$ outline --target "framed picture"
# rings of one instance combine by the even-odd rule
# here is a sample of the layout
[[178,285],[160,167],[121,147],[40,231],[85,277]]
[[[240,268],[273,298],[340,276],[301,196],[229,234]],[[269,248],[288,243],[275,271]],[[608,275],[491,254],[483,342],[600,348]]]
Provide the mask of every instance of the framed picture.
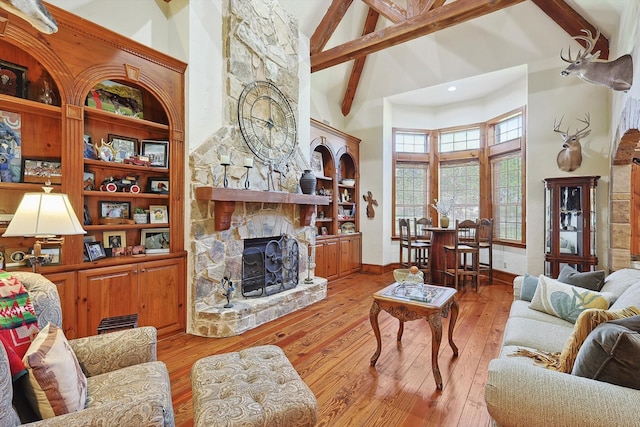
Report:
[[83,135],[83,141],[84,145],[83,150],[83,155],[85,159],[96,160],[98,159],[98,155],[97,155],[95,147],[93,144],[91,136],[87,134]]
[[146,249],[145,246],[141,245],[137,245],[132,247],[132,256],[141,256],[145,254],[146,253]]
[[0,248],[0,268],[1,270],[5,270],[6,269],[5,262],[6,261],[5,259],[4,248]]
[[[95,242],[96,240],[95,236],[91,235],[86,235],[83,237],[83,241],[84,243],[91,242]],[[84,251],[84,255],[83,260],[85,261],[89,261],[88,255],[87,253],[86,246],[85,244]]]
[[134,156],[138,154],[138,139],[110,134],[109,133],[108,138],[110,143],[113,154],[113,160],[111,161],[122,163],[127,159]]
[[122,248],[126,247],[126,233],[123,229],[119,231],[107,231],[103,232],[103,240],[105,248]]
[[324,176],[324,170],[322,153],[320,152],[315,151],[312,153],[311,160],[311,169],[314,174],[318,177],[320,177]]
[[28,81],[27,74],[28,70],[26,67],[8,62],[0,59],[0,93],[4,95],[8,95],[26,99],[28,95],[27,89]]
[[27,266],[27,261],[26,256],[29,252],[29,248],[23,247],[17,247],[15,248],[5,248],[5,254],[6,262],[5,264],[7,268],[14,267]]
[[89,107],[137,118],[143,118],[143,105],[142,92],[138,89],[131,87],[109,80],[105,80],[97,85],[89,91],[85,103]]
[[145,229],[141,230],[141,245],[143,245],[147,254],[160,253],[168,253],[170,245],[170,233],[169,228],[156,228],[154,229]]
[[0,157],[4,165],[0,170],[0,182],[21,182],[21,169],[22,165],[21,158],[21,115],[18,113],[4,111],[0,110]]
[[164,205],[149,205],[149,211],[150,223],[154,224],[163,223],[169,223],[168,214],[168,207]]
[[[44,255],[48,255],[50,256],[49,260],[44,262],[43,265],[61,265],[61,246],[56,246],[54,247],[45,247],[41,248],[41,253]],[[32,264],[31,260],[28,260],[27,265],[31,266]],[[33,254],[34,252],[33,248],[30,249],[30,254]]]
[[141,145],[141,154],[149,157],[152,167],[168,168],[168,141],[146,140],[142,140]]
[[48,177],[52,184],[61,184],[62,174],[61,163],[59,160],[43,159],[33,159],[23,158],[22,165],[22,182],[27,183],[45,183]]
[[99,259],[106,258],[106,253],[103,246],[101,242],[85,242],[85,247],[89,260],[90,261],[94,261]]
[[128,219],[130,218],[131,204],[130,202],[110,201],[99,201],[99,206],[100,218],[119,218]]
[[325,236],[328,235],[328,230],[326,226],[322,226],[321,229],[321,235]]
[[96,189],[95,184],[95,173],[90,171],[85,171],[84,174],[83,189],[86,191],[91,191]]
[[167,194],[169,191],[169,179],[162,177],[160,178],[149,178],[149,192],[154,193]]

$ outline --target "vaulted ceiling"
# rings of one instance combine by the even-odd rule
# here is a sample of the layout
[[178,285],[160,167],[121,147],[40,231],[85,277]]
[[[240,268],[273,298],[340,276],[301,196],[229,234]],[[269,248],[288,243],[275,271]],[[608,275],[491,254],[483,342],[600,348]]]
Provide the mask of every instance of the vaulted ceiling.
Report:
[[[581,35],[581,30],[586,29],[595,34],[598,23],[593,23],[583,16],[584,10],[576,10],[575,1],[593,4],[607,4],[610,0],[350,0],[314,0],[302,2],[306,8],[313,2],[317,7],[320,2],[326,10],[320,15],[316,12],[312,17],[314,29],[310,37],[310,52],[311,72],[313,73],[346,63],[351,63],[348,79],[342,100],[342,113],[346,116],[350,111],[369,55],[437,32],[525,2],[532,2],[571,37]],[[346,19],[347,13],[357,5],[367,12],[360,12],[361,31],[357,32],[352,27],[350,38],[340,40],[329,47],[329,42],[340,25],[357,25],[352,18]],[[602,60],[609,57],[609,41],[603,33],[597,41],[595,50],[600,50]],[[302,7],[292,3],[300,0],[281,0],[285,7]],[[301,26],[310,25],[310,22],[302,22]]]

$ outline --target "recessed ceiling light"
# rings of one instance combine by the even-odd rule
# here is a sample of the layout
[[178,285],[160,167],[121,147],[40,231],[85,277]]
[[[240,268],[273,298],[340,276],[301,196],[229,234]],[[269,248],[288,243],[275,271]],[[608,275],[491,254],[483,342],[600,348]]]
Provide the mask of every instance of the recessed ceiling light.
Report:
[[449,86],[448,89],[449,92],[457,91],[455,90],[457,89],[456,86]]

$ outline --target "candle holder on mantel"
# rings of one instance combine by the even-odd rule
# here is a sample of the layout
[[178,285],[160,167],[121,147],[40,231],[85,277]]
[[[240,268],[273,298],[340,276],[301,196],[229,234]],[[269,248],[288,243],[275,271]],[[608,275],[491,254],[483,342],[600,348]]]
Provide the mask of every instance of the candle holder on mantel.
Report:
[[249,189],[250,187],[249,175],[250,169],[254,166],[245,164],[244,166],[247,170],[245,180],[245,189]]
[[228,183],[227,168],[230,164],[227,160],[227,162],[222,161],[221,164],[224,168],[224,173],[223,184],[224,188],[226,188],[228,187]]
[[221,287],[226,292],[222,294],[227,298],[227,304],[226,304],[222,307],[226,308],[231,308],[234,306],[233,305],[230,301],[231,294],[235,289],[232,282],[228,276],[224,276],[221,282]]
[[304,279],[304,283],[309,284],[313,283],[313,279],[311,278],[312,258],[312,245],[308,243],[308,255],[307,274],[307,278]]

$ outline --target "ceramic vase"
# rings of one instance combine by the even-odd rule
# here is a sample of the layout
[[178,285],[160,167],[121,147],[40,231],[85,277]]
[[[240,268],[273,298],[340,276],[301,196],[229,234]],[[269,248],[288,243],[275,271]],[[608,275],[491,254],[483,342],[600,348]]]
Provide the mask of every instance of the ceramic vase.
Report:
[[304,171],[300,179],[300,187],[303,194],[308,194],[313,195],[316,191],[316,178],[311,170],[304,170]]
[[443,228],[448,228],[449,226],[450,221],[448,216],[441,216],[440,219],[440,227]]

